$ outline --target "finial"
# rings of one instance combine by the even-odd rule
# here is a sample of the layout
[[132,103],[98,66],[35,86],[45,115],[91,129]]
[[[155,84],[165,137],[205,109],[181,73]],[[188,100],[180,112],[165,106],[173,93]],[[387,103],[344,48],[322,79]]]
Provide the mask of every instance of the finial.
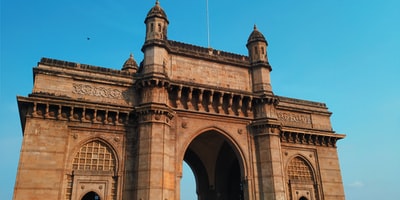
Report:
[[156,0],[156,3],[154,4],[159,5],[159,0]]
[[130,53],[130,58],[133,59],[133,53]]
[[254,26],[254,30],[257,30],[257,27],[255,23]]

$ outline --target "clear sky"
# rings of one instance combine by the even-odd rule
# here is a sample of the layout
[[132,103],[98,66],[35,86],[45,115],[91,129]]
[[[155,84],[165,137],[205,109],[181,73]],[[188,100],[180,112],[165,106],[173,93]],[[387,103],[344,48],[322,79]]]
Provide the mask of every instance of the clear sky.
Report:
[[[348,136],[337,143],[346,196],[348,200],[398,199],[400,172],[400,2],[396,0],[251,0],[244,1],[234,0],[209,0],[210,42],[212,48],[235,53],[247,55],[246,42],[255,24],[268,40],[268,56],[273,69],[271,76],[274,93],[278,95],[316,101],[325,102],[333,113],[331,120],[335,131]],[[155,0],[34,0],[1,0],[0,109],[0,200],[11,199],[15,180],[22,134],[16,100],[17,95],[26,96],[31,92],[33,84],[32,69],[42,57],[46,57],[112,68],[120,69],[131,52],[139,63],[143,56],[140,50],[144,40],[145,29],[144,20],[148,11],[154,4]],[[161,0],[160,4],[167,14],[170,22],[168,30],[169,39],[207,47],[206,0]],[[183,200],[189,200],[194,192],[188,188],[182,194]],[[194,187],[189,173],[185,172],[184,177],[189,182],[185,186]]]

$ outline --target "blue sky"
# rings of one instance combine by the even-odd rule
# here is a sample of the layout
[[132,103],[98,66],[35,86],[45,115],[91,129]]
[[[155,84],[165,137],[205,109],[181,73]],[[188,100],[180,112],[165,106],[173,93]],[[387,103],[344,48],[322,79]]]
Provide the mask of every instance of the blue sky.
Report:
[[[322,1],[308,0],[299,1],[291,0],[274,1],[270,0],[251,0],[245,1],[233,0],[209,0],[210,42],[212,48],[240,54],[247,54],[246,41],[255,24],[268,40],[268,56],[273,69],[271,76],[274,93],[278,95],[309,100],[325,102],[333,113],[331,120],[335,132],[347,134],[346,138],[338,142],[338,149],[346,196],[348,200],[398,199],[397,191],[399,187],[400,169],[400,29],[400,0],[326,0]],[[38,0],[34,1],[22,0],[1,0],[0,81],[0,160],[0,199],[11,199],[14,185],[22,136],[16,100],[17,95],[26,96],[31,92],[33,84],[32,69],[42,57],[46,57],[119,69],[132,52],[138,62],[143,56],[140,50],[144,40],[144,19],[148,11],[154,4],[154,0],[137,1],[127,0],[99,0],[95,1],[83,0]],[[160,3],[166,12],[170,21],[168,33],[169,39],[207,47],[206,1],[161,0]],[[189,188],[182,195],[182,199],[189,200],[193,193]],[[186,173],[187,180],[190,187],[190,173]]]

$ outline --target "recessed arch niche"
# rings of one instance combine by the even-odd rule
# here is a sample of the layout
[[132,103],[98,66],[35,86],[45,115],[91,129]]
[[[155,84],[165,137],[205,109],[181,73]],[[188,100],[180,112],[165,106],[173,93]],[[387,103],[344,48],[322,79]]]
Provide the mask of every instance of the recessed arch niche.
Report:
[[315,170],[307,159],[300,155],[297,155],[290,159],[286,168],[286,177],[288,185],[290,199],[297,200],[295,199],[302,200],[319,200],[319,193],[318,182],[315,174]]
[[106,141],[99,138],[93,138],[81,144],[77,150],[73,155],[73,159],[71,161],[71,165],[72,173],[67,175],[66,199],[98,200],[103,199],[117,199],[119,183],[118,177],[116,174],[118,170],[118,157],[110,144]]
[[243,183],[243,161],[238,150],[234,144],[230,139],[220,132],[215,130],[210,130],[202,133],[193,139],[186,149],[184,156],[184,160],[190,167],[195,177],[198,200],[211,200],[218,199],[225,200],[236,199],[240,200],[243,199],[246,192]]

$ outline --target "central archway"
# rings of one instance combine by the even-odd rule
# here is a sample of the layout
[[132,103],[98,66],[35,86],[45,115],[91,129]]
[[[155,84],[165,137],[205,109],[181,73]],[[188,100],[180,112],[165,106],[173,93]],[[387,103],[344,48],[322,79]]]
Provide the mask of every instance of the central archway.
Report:
[[242,174],[241,159],[239,159],[237,151],[230,141],[223,135],[216,131],[207,131],[198,136],[191,142],[186,151],[184,156],[184,160],[191,168],[194,174],[196,181],[196,188],[198,200],[244,200],[244,194],[242,182]]

